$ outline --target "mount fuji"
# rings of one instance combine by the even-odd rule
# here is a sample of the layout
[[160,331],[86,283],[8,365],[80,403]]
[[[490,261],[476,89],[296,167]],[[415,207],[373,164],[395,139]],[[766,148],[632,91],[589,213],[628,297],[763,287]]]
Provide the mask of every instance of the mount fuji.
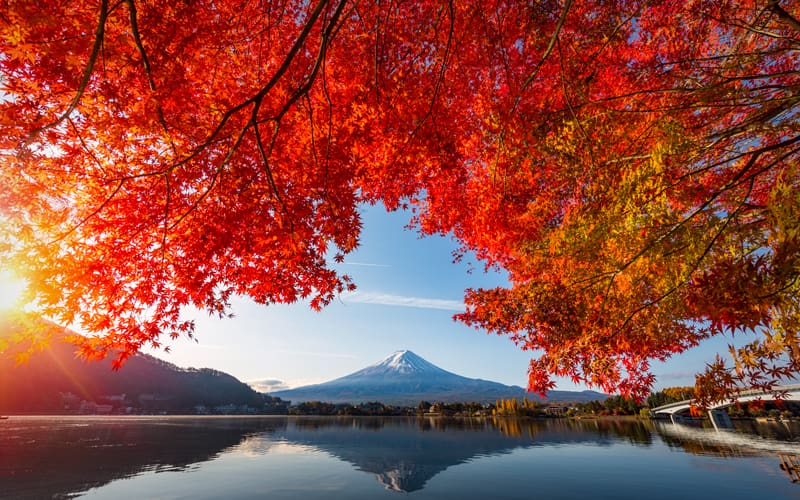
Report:
[[[370,401],[379,401],[385,404],[415,406],[421,401],[460,402],[493,402],[499,399],[520,398],[538,399],[535,395],[528,393],[520,386],[509,386],[495,382],[464,377],[444,370],[427,361],[409,350],[402,350],[394,353],[377,363],[345,376],[328,382],[270,393],[271,395],[290,400],[295,404],[307,401],[318,401],[355,404]],[[607,395],[592,391],[550,391],[547,396],[547,402],[560,401],[581,402],[606,399]]]

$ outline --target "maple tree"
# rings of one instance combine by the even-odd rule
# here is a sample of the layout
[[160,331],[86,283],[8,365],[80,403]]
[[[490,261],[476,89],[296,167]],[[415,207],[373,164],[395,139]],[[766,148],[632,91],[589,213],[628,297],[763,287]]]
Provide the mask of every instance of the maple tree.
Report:
[[775,0],[445,1],[268,0],[159,2],[139,0],[52,2],[0,1],[0,223],[0,262],[28,281],[28,298],[41,314],[99,335],[81,340],[81,354],[97,358],[114,349],[119,363],[146,344],[159,345],[162,336],[192,335],[193,324],[180,316],[188,305],[225,316],[233,294],[248,295],[261,304],[305,299],[317,309],[354,284],[332,265],[357,247],[360,229],[359,203],[383,203],[389,210],[410,206],[420,232],[454,235],[464,251],[509,272],[510,287],[467,291],[464,323],[511,337],[521,348],[533,351],[529,388],[545,392],[555,374],[641,399],[653,383],[649,365],[727,331],[754,335],[755,341],[733,349],[731,366],[721,358],[698,378],[699,396],[726,394],[741,385],[770,386],[795,375],[800,367],[798,296],[800,212],[797,113],[800,85],[797,63],[800,28],[796,2]]

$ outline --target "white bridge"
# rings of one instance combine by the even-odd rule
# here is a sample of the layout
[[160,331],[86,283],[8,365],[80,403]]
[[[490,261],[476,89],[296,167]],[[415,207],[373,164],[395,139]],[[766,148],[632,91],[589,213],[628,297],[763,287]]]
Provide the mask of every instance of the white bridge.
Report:
[[[725,408],[735,404],[759,400],[764,401],[772,401],[776,400],[775,394],[780,394],[783,401],[800,401],[800,384],[795,385],[777,386],[770,391],[756,390],[743,390],[735,397],[712,405],[707,408],[711,421],[715,428],[722,427],[730,427],[730,420]],[[673,423],[677,423],[683,421],[682,413],[690,409],[693,400],[686,400],[661,406],[651,409],[651,415],[655,416],[662,415],[669,415]]]

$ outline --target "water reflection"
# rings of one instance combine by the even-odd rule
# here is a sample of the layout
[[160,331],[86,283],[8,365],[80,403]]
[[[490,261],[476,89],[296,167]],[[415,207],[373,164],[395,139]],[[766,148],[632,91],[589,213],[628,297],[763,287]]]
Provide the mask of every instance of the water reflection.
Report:
[[181,418],[155,419],[123,418],[34,418],[14,417],[0,423],[0,492],[11,498],[70,498],[83,491],[117,480],[151,471],[184,470],[213,459],[255,433],[267,435],[284,426],[285,422],[270,420],[248,419],[203,419]]
[[725,432],[644,421],[600,420],[556,420],[397,418],[350,417],[346,418],[124,418],[16,418],[0,423],[0,492],[14,498],[69,498],[111,482],[153,472],[194,470],[221,457],[243,455],[260,458],[282,453],[289,448],[304,453],[319,452],[335,458],[359,471],[373,475],[384,489],[395,492],[414,492],[424,489],[431,479],[449,468],[490,457],[505,456],[521,449],[572,447],[581,446],[596,449],[618,445],[643,449],[666,446],[693,454],[732,457],[759,455],[774,457],[776,469],[779,465],[777,452],[800,452],[800,426],[750,426],[734,431]]
[[757,423],[749,421],[740,421],[735,423],[733,428],[716,430],[706,425],[687,425],[657,422],[655,427],[661,438],[668,446],[676,447],[693,454],[726,457],[736,457],[766,455],[777,455],[781,453],[800,453],[800,423]]
[[542,426],[528,425],[528,432],[514,435],[500,431],[491,421],[482,420],[344,418],[340,419],[318,419],[293,421],[282,434],[288,442],[314,447],[353,465],[358,470],[373,474],[386,489],[403,492],[412,492],[422,489],[429,479],[450,467],[467,462],[478,456],[489,456],[507,453],[516,448],[534,445],[536,437],[542,430]]
[[406,419],[362,418],[308,419],[292,421],[280,435],[290,442],[315,447],[355,466],[359,470],[374,474],[379,482],[387,489],[400,492],[420,491],[432,477],[448,468],[481,457],[506,454],[517,448],[552,446],[568,444],[590,443],[597,446],[608,446],[621,440],[637,445],[651,445],[652,433],[645,422],[601,420],[583,421],[562,419],[545,421],[524,419],[472,419],[412,418]]

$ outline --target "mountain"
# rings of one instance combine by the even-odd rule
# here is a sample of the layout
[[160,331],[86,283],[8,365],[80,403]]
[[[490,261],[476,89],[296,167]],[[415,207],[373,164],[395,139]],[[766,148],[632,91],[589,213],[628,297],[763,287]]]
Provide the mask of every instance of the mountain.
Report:
[[[45,349],[33,354],[28,361],[17,366],[13,348],[0,353],[0,414],[17,413],[71,413],[83,411],[92,412],[91,406],[81,402],[109,404],[115,409],[131,407],[136,411],[164,411],[180,413],[191,411],[195,405],[215,406],[224,405],[248,405],[260,408],[264,405],[264,396],[229,374],[211,369],[184,369],[149,355],[138,354],[129,358],[120,370],[112,371],[110,359],[97,362],[87,362],[75,356],[75,346],[66,342],[61,336],[55,336]],[[0,321],[0,336],[5,325]],[[62,335],[75,334],[65,330]]]
[[[493,402],[499,399],[520,398],[538,399],[518,386],[509,386],[495,382],[464,377],[439,368],[411,351],[403,350],[396,352],[379,362],[346,376],[325,383],[274,392],[270,395],[290,400],[295,404],[306,401],[319,401],[356,404],[361,402],[376,401],[393,405],[416,406],[420,401],[461,402]],[[549,391],[547,402],[581,402],[606,399],[607,395],[592,391]]]

